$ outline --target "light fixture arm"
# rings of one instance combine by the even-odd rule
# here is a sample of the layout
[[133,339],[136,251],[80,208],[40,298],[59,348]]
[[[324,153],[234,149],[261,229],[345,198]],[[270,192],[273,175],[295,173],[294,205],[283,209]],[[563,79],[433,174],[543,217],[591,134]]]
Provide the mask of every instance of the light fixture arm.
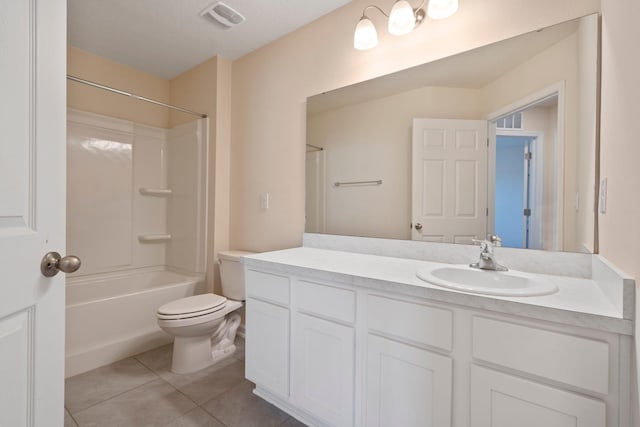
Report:
[[379,7],[375,5],[368,5],[363,9],[362,18],[366,18],[366,11],[371,8],[372,8],[376,9],[386,17],[389,18],[389,15],[386,13]]

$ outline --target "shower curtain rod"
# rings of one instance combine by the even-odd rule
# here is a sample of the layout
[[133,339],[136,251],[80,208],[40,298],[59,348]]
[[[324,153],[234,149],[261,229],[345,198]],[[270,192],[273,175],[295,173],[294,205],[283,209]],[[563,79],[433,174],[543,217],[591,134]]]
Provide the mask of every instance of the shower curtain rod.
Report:
[[125,96],[148,102],[185,113],[198,116],[202,118],[207,118],[207,115],[189,110],[179,107],[168,104],[121,90],[108,86],[93,82],[70,75],[67,75],[67,79],[76,82],[94,87],[112,92]]

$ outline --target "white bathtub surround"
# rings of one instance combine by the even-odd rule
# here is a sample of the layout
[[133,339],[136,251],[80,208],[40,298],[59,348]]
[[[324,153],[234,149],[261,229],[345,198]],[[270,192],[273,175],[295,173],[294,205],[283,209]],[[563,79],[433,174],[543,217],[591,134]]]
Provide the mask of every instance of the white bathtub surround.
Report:
[[[257,383],[255,393],[308,424],[343,426],[394,425],[449,425],[462,426],[519,425],[523,419],[535,419],[546,426],[570,424],[593,427],[630,427],[630,372],[633,320],[628,299],[634,300],[634,282],[616,272],[597,256],[582,262],[595,270],[565,268],[578,276],[543,275],[560,288],[556,294],[527,297],[497,297],[460,292],[432,285],[416,278],[416,271],[435,262],[307,247],[248,256],[244,261],[247,277],[247,378]],[[467,249],[445,248],[445,252],[457,263],[474,261],[479,251],[475,247],[471,259],[461,259]],[[538,253],[526,252],[532,262],[520,264],[533,269],[539,264]],[[403,254],[413,245],[394,242],[390,245]],[[581,254],[557,254],[565,260],[580,259]],[[422,252],[422,256],[443,257],[442,253]],[[378,251],[386,250],[381,242],[374,242]],[[358,245],[350,238],[344,239],[350,246]],[[359,246],[371,250],[371,241]],[[510,267],[509,261],[498,260]],[[431,247],[436,252],[441,245]]]
[[139,272],[114,273],[67,279],[66,304],[66,365],[65,376],[69,377],[170,342],[171,338],[157,327],[155,313],[159,306],[176,299],[204,292],[204,275],[189,276],[159,269]]
[[156,309],[167,302],[204,291],[203,278],[206,268],[206,162],[207,120],[197,120],[167,130],[76,110],[68,110],[67,248],[69,253],[79,256],[82,261],[81,270],[67,276],[67,376],[98,367],[168,342],[170,338],[158,328],[155,317]]

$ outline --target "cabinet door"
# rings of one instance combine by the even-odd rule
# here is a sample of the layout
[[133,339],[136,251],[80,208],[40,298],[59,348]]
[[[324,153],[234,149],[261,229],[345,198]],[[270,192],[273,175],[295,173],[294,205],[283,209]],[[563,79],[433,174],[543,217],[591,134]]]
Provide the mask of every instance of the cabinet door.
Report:
[[338,426],[353,426],[354,362],[354,332],[353,328],[300,313],[295,313],[292,371],[292,402],[331,425]]
[[289,310],[285,308],[253,299],[246,299],[246,377],[258,385],[287,398],[289,394]]
[[366,426],[440,427],[451,426],[452,394],[452,360],[448,357],[370,334],[367,339],[367,349],[366,392],[365,400],[366,410]]
[[471,427],[570,427],[605,427],[605,403],[601,401],[518,377],[513,376],[478,366],[471,365],[471,406],[470,411]]

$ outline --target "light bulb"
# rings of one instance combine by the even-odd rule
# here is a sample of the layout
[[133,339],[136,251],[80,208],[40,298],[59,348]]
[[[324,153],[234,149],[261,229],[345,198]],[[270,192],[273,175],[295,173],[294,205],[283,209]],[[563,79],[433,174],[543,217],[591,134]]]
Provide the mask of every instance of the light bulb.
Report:
[[416,22],[415,14],[410,4],[405,0],[398,0],[394,5],[389,15],[388,28],[389,33],[393,35],[403,35],[409,33],[414,29]]
[[458,0],[428,0],[428,6],[427,13],[430,18],[435,19],[441,19],[446,18],[453,15],[457,11],[458,7]]
[[370,49],[376,46],[378,42],[378,38],[376,30],[371,20],[364,16],[363,16],[358,23],[355,30],[354,37],[354,48],[360,50],[365,50]]

